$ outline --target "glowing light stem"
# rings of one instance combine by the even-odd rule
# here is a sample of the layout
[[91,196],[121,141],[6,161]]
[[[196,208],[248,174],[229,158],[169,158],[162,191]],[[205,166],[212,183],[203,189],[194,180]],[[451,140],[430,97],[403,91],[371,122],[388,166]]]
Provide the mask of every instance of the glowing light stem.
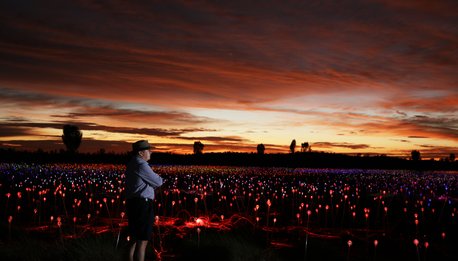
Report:
[[309,231],[309,223],[311,212],[309,209],[307,212],[307,219],[306,230],[306,234],[305,247],[304,260],[307,260],[308,243]]
[[61,243],[63,243],[63,235],[62,226],[61,217],[59,217],[61,216],[57,217],[57,223],[59,230],[59,235]]
[[249,194],[246,196],[247,201],[246,204],[246,213],[247,217],[249,215],[250,207],[251,197],[251,193],[247,193]]
[[52,223],[54,219],[54,218],[52,215],[50,218],[50,222],[48,226],[48,230],[51,230]]
[[11,239],[11,225],[13,218],[14,217],[10,216],[8,218],[8,237],[10,241]]
[[383,221],[383,225],[384,231],[387,231],[387,227],[388,227],[387,221],[388,207],[386,207],[384,208]]
[[426,241],[424,245],[425,246],[424,257],[424,261],[428,260],[427,259],[427,252],[429,245],[428,241],[427,243]]
[[163,252],[162,240],[161,239],[161,234],[159,222],[159,216],[155,216],[155,219],[158,230],[158,234],[159,242],[160,251]]
[[76,225],[77,217],[75,216],[73,217],[74,229],[74,236],[76,239],[77,229],[77,223]]
[[352,244],[352,241],[350,240],[349,239],[347,243],[348,247],[347,256],[347,260],[350,260],[350,252]]
[[420,256],[418,244],[419,244],[419,240],[417,239],[415,239],[414,242],[416,248],[416,252],[418,261],[421,261]]
[[103,201],[106,207],[109,219],[110,220],[111,230],[114,231],[113,221],[111,217],[111,216],[107,202],[107,199],[105,198],[103,198]]
[[328,216],[328,205],[326,205],[325,210],[325,226],[323,227],[327,228]]
[[205,193],[202,195],[203,199],[204,207],[205,211],[205,215],[208,216],[208,211],[207,204],[206,199],[207,201],[206,193]]
[[38,226],[42,225],[41,224],[41,220],[42,212],[44,212],[44,209],[42,207],[42,201],[40,200],[38,200],[38,207],[37,205],[38,213]]
[[166,203],[164,203],[164,193],[161,187],[158,188],[159,191],[161,203],[161,206],[165,206],[163,208],[163,216],[166,216]]
[[36,225],[38,222],[38,216],[37,218],[38,214],[37,216],[38,211],[35,207],[33,217],[33,221]]
[[66,215],[67,220],[68,218],[68,213],[65,202],[65,192],[61,197],[63,203],[63,207]]
[[344,224],[344,220],[345,216],[346,205],[347,205],[346,203],[347,195],[344,195],[344,199],[342,205],[342,214],[341,225],[343,228]]
[[234,200],[237,207],[238,214],[239,213],[241,212],[240,207],[236,196],[234,199]]
[[375,241],[374,239],[374,259],[373,257],[374,261],[376,260],[376,255],[378,243],[378,242],[377,238]]
[[[329,207],[331,211],[331,220],[333,227],[335,224],[335,218],[333,214],[333,209],[334,211],[333,204],[333,195],[331,192],[330,197],[330,205]],[[326,210],[326,217],[327,215],[327,208]],[[326,219],[327,221],[327,216]]]
[[267,220],[266,222],[268,223],[266,223],[268,228],[269,224],[269,220],[270,210],[271,202],[269,198],[267,201],[267,208],[268,206],[267,213],[267,217],[266,215]]
[[195,207],[195,214],[196,218],[198,215],[197,210],[198,212],[198,205],[197,207],[198,200],[197,196],[195,199],[194,197]]
[[57,193],[56,192],[52,193],[54,194],[54,202],[53,200],[54,206],[54,213],[56,213],[57,207]]
[[7,215],[8,209],[9,199],[11,195],[11,193],[7,193],[6,196],[7,197],[5,209],[5,218]]
[[198,245],[198,248],[200,248],[200,234],[201,230],[198,226],[197,230],[198,242],[197,241]]
[[[119,228],[116,244],[116,250],[118,247],[120,238],[120,234],[122,229],[120,225],[119,227]],[[124,219],[125,213],[123,212],[121,212],[121,220],[120,224],[123,222],[123,217]]]
[[172,201],[171,206],[172,206],[171,209],[171,217],[175,216],[174,215],[174,209],[175,201]]
[[381,207],[382,203],[381,205],[382,198],[377,198],[377,207],[376,211],[374,224],[377,225],[378,222],[377,221],[379,220],[379,216],[381,211]]

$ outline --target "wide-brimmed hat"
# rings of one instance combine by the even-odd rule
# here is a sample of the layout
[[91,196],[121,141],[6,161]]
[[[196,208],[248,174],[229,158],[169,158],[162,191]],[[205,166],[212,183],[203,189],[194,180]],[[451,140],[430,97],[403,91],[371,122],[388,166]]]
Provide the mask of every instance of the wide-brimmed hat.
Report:
[[147,140],[140,140],[132,144],[132,147],[133,151],[139,151],[151,149],[151,147]]

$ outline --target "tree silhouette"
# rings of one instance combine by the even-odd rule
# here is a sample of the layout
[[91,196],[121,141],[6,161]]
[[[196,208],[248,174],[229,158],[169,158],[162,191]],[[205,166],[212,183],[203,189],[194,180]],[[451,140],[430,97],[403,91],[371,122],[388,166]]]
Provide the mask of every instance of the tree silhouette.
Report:
[[261,155],[263,155],[265,150],[265,146],[261,143],[262,144],[258,144],[257,147],[257,153]]
[[293,139],[290,145],[290,151],[291,153],[295,153],[296,141],[297,140]]
[[301,152],[306,152],[310,150],[310,147],[308,142],[305,142],[301,144]]
[[203,144],[199,141],[195,141],[193,147],[194,154],[199,155],[203,153],[204,145],[205,144]]
[[68,152],[75,153],[78,149],[81,143],[82,139],[82,133],[77,126],[68,124],[63,126],[63,131],[62,140],[66,147]]
[[420,161],[421,159],[421,155],[419,151],[417,150],[412,150],[411,153],[411,159],[414,161]]
[[450,153],[449,160],[452,162],[456,161],[455,160],[455,154],[454,153]]

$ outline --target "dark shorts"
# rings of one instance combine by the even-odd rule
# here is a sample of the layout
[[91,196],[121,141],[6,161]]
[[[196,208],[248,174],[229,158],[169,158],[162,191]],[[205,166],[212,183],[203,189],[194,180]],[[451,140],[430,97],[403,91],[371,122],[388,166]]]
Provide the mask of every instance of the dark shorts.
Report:
[[150,199],[146,200],[143,198],[134,198],[130,199],[127,199],[126,206],[126,210],[128,219],[128,223],[129,233],[133,240],[151,240],[153,231],[154,220],[153,207],[153,201]]

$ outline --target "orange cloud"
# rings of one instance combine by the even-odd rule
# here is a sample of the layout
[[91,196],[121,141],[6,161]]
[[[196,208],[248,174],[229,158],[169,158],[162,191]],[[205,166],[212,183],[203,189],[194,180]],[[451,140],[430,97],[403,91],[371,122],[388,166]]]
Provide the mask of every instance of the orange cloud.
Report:
[[[379,151],[383,149],[366,142],[343,143],[332,139],[336,136],[350,132],[402,140],[414,137],[426,137],[442,144],[456,143],[458,101],[456,87],[458,80],[456,73],[457,49],[455,18],[456,3],[447,1],[436,2],[426,1],[326,2],[318,5],[311,2],[271,3],[230,2],[142,3],[115,1],[102,5],[88,0],[69,3],[53,3],[53,9],[45,8],[46,3],[23,5],[14,1],[0,4],[0,14],[4,18],[0,27],[0,122],[4,128],[0,132],[4,140],[15,133],[23,137],[68,122],[77,122],[89,130],[123,134],[129,140],[134,135],[150,135],[178,140],[200,138],[217,150],[227,148],[244,151],[263,136],[247,138],[241,134],[250,130],[238,127],[248,123],[222,117],[199,116],[195,110],[231,110],[255,112],[260,122],[283,122],[273,126],[256,126],[267,133],[273,128],[281,128],[286,136],[288,128],[304,126],[319,129],[330,126],[335,129],[325,141],[317,141],[317,145],[332,149],[355,148]],[[22,126],[12,124],[12,117],[19,117],[25,121]],[[272,144],[277,152],[283,150],[283,144]],[[267,119],[275,113],[279,119]],[[226,129],[236,130],[233,134]]]

